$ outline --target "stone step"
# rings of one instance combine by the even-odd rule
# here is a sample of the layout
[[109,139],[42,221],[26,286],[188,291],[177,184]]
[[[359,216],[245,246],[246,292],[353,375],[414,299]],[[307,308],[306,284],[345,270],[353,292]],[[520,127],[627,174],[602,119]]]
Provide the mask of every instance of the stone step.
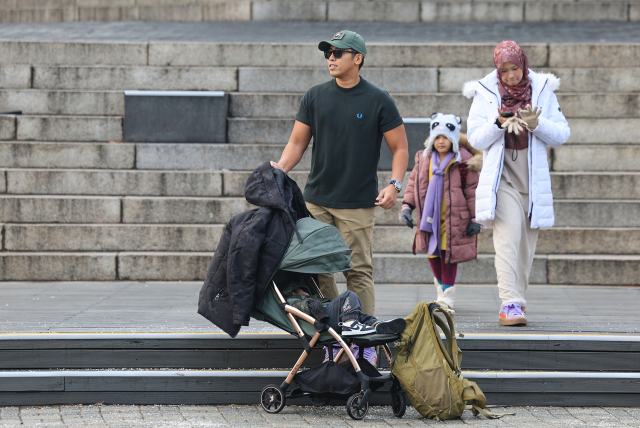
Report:
[[[632,93],[568,93],[562,92],[556,94],[565,116],[569,118],[595,118],[599,120],[605,118],[640,118],[640,94]],[[233,117],[256,118],[291,118],[296,116],[303,93],[250,93],[238,92],[230,94],[230,102],[229,115]],[[442,93],[395,93],[389,90],[402,116],[411,118],[416,117],[430,117],[433,112],[439,111],[458,115],[462,117],[468,116],[472,101],[460,94]]]
[[[8,223],[4,227],[4,251],[30,251],[158,251],[181,252],[187,251],[214,252],[224,228],[223,224],[39,224]],[[538,255],[553,254],[593,255],[607,254],[634,255],[640,253],[640,228],[593,228],[575,227],[567,228],[556,227],[540,230],[536,252]],[[411,253],[416,228],[410,229],[404,226],[386,226],[378,225],[374,227],[373,244],[374,254],[397,253]],[[494,254],[492,229],[485,229],[478,237],[478,253],[483,254]]]
[[108,169],[129,169],[135,167],[136,157],[136,149],[134,144],[84,143],[76,143],[62,142],[58,143],[46,142],[35,142],[14,141],[0,143],[0,166],[12,168],[85,168]]
[[560,147],[551,149],[552,157],[552,170],[559,172],[567,171],[611,171],[613,167],[617,171],[621,171],[638,172],[638,164],[637,159],[640,159],[640,147],[635,145],[615,145],[611,144],[603,145],[587,145],[567,144]]
[[[196,252],[123,252],[119,253],[43,252],[27,252],[23,253],[1,252],[0,257],[0,281],[39,280],[203,280],[214,253]],[[530,278],[531,284],[620,285],[633,285],[638,283],[637,273],[640,268],[640,256],[634,255],[622,256],[592,255],[550,255],[535,257]],[[396,254],[373,254],[374,278],[377,283],[406,283],[430,284],[434,281],[426,255]],[[494,255],[479,255],[478,259],[459,265],[457,283],[463,284],[496,283]],[[344,276],[338,273],[335,278],[344,283]]]
[[95,115],[99,116],[112,115],[124,115],[124,92],[117,91],[40,90],[28,89],[26,90],[0,90],[0,104],[3,108],[22,111],[26,115]]
[[[580,119],[572,118],[568,120],[571,130],[571,136],[568,143],[573,144],[595,144],[638,143],[634,130],[640,128],[640,119],[636,118],[630,119]],[[230,118],[228,122],[228,139],[231,144],[249,144],[253,143],[268,144],[285,144],[289,139],[294,123],[294,119],[270,118]]]
[[72,89],[95,90],[211,90],[233,91],[237,90],[237,68],[197,67],[121,66],[34,66],[33,71],[33,88],[42,89]]
[[[73,196],[47,195],[43,196],[19,195],[1,195],[0,200],[0,218],[7,222],[24,223],[121,223],[162,224],[170,223],[185,224],[223,224],[237,214],[253,208],[244,198],[232,197],[223,198],[169,197],[141,197]],[[640,207],[640,200],[572,200],[556,199],[554,203],[555,213],[555,226],[560,227],[640,227],[640,218],[637,214]],[[399,226],[398,213],[400,207],[399,203],[393,210],[376,209],[376,224]]]
[[[244,186],[252,171],[186,171],[122,170],[90,170],[34,169],[0,169],[0,193],[17,194],[143,196],[244,196]],[[554,197],[560,199],[640,199],[640,173],[634,172],[621,173],[605,172],[580,172],[562,173],[551,172]],[[288,174],[303,191],[309,171],[293,171]],[[391,179],[391,171],[378,171],[378,183],[388,183]],[[407,184],[409,171],[403,183]],[[404,196],[404,189],[398,196]]]
[[16,134],[18,140],[53,141],[86,141],[90,142],[109,141],[123,141],[123,118],[119,116],[59,116],[31,115],[20,115],[15,117],[17,125]]

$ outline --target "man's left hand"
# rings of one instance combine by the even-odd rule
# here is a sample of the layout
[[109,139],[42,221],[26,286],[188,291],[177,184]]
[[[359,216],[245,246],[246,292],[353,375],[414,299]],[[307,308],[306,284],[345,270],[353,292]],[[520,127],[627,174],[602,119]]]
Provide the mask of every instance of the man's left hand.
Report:
[[397,200],[398,192],[393,185],[389,185],[382,190],[376,199],[377,201],[374,205],[379,206],[387,210],[391,208],[396,204]]

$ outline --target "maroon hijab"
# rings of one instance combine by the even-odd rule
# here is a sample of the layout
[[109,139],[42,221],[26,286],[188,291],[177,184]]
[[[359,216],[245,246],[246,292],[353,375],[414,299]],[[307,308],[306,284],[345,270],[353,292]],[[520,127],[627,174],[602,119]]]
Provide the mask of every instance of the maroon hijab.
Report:
[[[527,105],[531,105],[532,92],[531,79],[528,77],[529,67],[528,59],[521,47],[515,41],[503,41],[494,48],[493,60],[497,70],[498,86],[502,102],[501,111],[509,111],[517,114],[519,108],[525,110]],[[515,86],[509,86],[503,83],[502,78],[501,71],[505,62],[511,62],[523,70],[523,78],[520,83]],[[511,133],[506,133],[505,138],[505,142],[506,148],[520,150],[528,147],[528,132],[525,128],[524,132],[517,136]]]

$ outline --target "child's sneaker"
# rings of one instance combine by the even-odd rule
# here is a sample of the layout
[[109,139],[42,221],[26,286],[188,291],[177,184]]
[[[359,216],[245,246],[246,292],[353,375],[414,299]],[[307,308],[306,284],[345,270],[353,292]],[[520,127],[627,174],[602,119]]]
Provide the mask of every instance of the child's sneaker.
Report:
[[521,307],[518,303],[510,303],[508,304],[502,305],[501,309],[499,313],[499,324],[504,326],[525,325],[527,324],[526,316]]
[[378,321],[375,325],[375,329],[376,333],[381,334],[398,334],[405,330],[406,326],[406,321],[402,318],[397,318],[397,319],[386,321]]
[[364,348],[363,355],[364,355],[364,359],[368,361],[372,366],[377,368],[377,361],[378,359],[375,347],[367,347],[369,348]]
[[339,324],[342,329],[342,336],[357,336],[371,334],[375,333],[376,331],[374,327],[368,326],[361,323],[357,320],[350,320],[352,321],[344,322]]
[[439,283],[437,279],[434,278],[434,283],[436,287],[437,291],[437,301],[445,304],[450,308],[449,313],[455,313],[453,309],[455,302],[455,286],[452,286],[443,291],[443,285]]

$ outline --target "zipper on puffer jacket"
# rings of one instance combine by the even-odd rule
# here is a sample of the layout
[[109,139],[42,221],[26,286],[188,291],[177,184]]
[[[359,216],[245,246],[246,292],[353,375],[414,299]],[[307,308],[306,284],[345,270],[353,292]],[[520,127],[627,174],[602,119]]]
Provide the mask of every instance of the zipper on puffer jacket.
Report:
[[[528,214],[529,221],[531,221],[533,212],[534,205],[533,198],[533,188],[532,184],[533,180],[533,163],[532,132],[529,132],[529,151],[532,153],[529,157],[529,170],[531,175],[529,178],[529,216]],[[540,106],[539,105],[539,100],[543,91],[546,87],[548,82],[548,78],[540,92],[537,99],[536,105]]]

